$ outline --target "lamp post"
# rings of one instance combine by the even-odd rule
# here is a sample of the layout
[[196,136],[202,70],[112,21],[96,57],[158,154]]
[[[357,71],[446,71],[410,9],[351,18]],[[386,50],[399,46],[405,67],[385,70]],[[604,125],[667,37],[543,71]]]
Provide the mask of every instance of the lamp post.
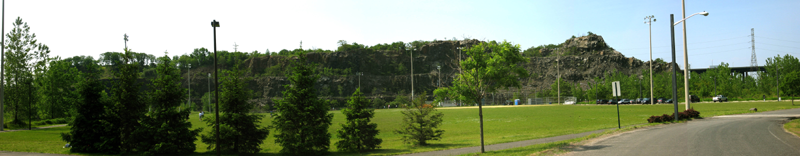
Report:
[[[688,17],[684,18],[677,22],[674,22],[674,14],[670,14],[670,26],[671,30],[672,56],[672,68],[673,72],[672,76],[673,86],[673,101],[675,114],[674,118],[676,122],[679,119],[677,113],[678,115],[677,100],[677,82],[676,78],[677,68],[677,64],[675,61],[675,45],[674,30],[674,26],[680,23],[685,21],[687,19],[699,14],[702,15],[706,16],[710,13],[703,11],[705,12],[701,12],[693,14]],[[686,93],[685,97],[687,101],[686,104],[688,110],[689,105],[688,88],[686,88]],[[685,83],[686,87],[688,87],[688,76],[686,80],[685,78]],[[684,62],[686,62],[687,62],[686,57],[684,57]],[[688,71],[688,69],[685,69],[684,72]],[[686,63],[685,66],[688,64],[689,63]],[[686,55],[686,51],[684,51],[685,53]],[[685,42],[684,45],[685,47]]]
[[652,28],[651,23],[656,21],[656,20],[653,15],[649,16],[646,16],[645,19],[645,24],[648,24],[649,28],[650,44],[650,83],[650,92],[651,94],[650,99],[651,99],[650,103],[652,106],[653,102],[652,100],[653,98],[653,81],[652,74],[653,76],[652,61],[653,63],[652,56]]
[[[4,73],[4,62],[4,44],[4,37],[5,35],[0,34],[0,131],[4,131],[4,112],[3,108],[4,102],[4,84],[3,79],[5,78],[3,73]],[[4,0],[2,2],[2,21],[0,21],[0,25],[2,25],[0,29],[0,32],[4,32]]]
[[441,85],[440,80],[441,82],[440,74],[441,70],[441,66],[437,65],[437,71],[438,69],[437,76],[438,78],[437,87],[441,87]]
[[[209,72],[207,73],[208,77],[207,79],[208,81],[208,91],[206,92],[210,92],[210,83],[211,73]],[[209,94],[207,101],[208,99],[208,105],[209,103],[207,110],[210,110],[211,101],[211,97]]]
[[358,80],[359,84],[358,87],[360,90],[360,76],[364,75],[363,74],[362,72],[357,72],[357,74],[359,77],[359,82]]
[[191,99],[191,73],[190,75],[191,64],[188,64],[188,69],[187,78],[188,84],[187,84],[189,89],[188,90],[188,101],[187,101],[189,109],[191,110],[192,106]]
[[[216,28],[220,26],[219,22],[215,20],[212,20],[211,25],[213,29],[214,37],[214,70],[215,88],[218,88],[218,78],[217,63],[217,59],[216,38]],[[215,122],[216,136],[216,140],[218,141],[220,140],[219,133],[220,135],[219,126],[219,102],[216,102],[215,107],[215,120],[216,124]],[[220,150],[219,144],[217,143],[215,148],[217,151],[217,155],[219,156],[221,155]],[[215,89],[215,98],[218,99],[218,90],[220,89]]]

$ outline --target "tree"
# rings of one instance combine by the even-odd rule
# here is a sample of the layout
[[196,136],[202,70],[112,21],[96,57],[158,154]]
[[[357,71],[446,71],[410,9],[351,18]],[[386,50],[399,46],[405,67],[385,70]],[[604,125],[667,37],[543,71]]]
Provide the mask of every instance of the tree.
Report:
[[139,65],[133,62],[133,56],[129,49],[125,48],[125,52],[120,63],[118,71],[114,73],[116,80],[114,87],[111,89],[113,94],[112,98],[114,105],[112,109],[114,111],[113,114],[118,119],[116,122],[112,122],[114,128],[119,128],[121,145],[120,143],[120,149],[123,154],[134,152],[139,138],[134,133],[140,126],[140,121],[144,116],[147,108],[139,91],[141,86],[137,81],[139,77]]
[[79,82],[77,73],[79,73],[75,67],[71,67],[71,62],[64,61],[56,57],[55,59],[49,62],[50,69],[43,74],[40,79],[40,86],[37,91],[41,97],[39,101],[42,109],[40,110],[41,114],[45,114],[49,118],[57,118],[71,116],[74,110],[74,104],[77,100],[77,95],[75,82]]
[[[11,124],[25,124],[19,118],[21,111],[27,112],[29,124],[33,114],[32,112],[33,97],[32,90],[34,89],[33,82],[36,77],[41,75],[45,70],[49,52],[49,47],[41,43],[37,43],[36,34],[30,32],[30,27],[19,16],[13,24],[14,28],[6,35],[7,39],[5,42],[5,64],[3,64],[5,71],[5,80],[9,93],[4,100],[4,104],[8,103],[9,106],[3,107],[13,109],[14,118]],[[29,104],[27,109],[22,108],[23,100]]]
[[308,64],[305,53],[300,53],[297,60],[292,61],[291,73],[286,75],[292,84],[284,85],[283,99],[279,100],[275,100],[276,104],[277,114],[272,123],[276,130],[275,141],[284,148],[280,152],[298,155],[320,155],[326,153],[330,144],[330,135],[327,128],[331,125],[333,114],[327,113],[329,107],[324,100],[318,98],[315,91],[314,84],[319,77],[314,71],[314,65]]
[[[225,113],[220,116],[219,135],[220,140],[216,140],[216,130],[201,136],[203,142],[210,145],[206,148],[211,149],[218,143],[220,149],[213,150],[230,151],[240,153],[255,153],[259,151],[259,147],[267,137],[269,132],[267,127],[262,127],[258,124],[264,116],[255,114],[248,114],[255,106],[247,101],[253,95],[252,91],[246,88],[246,78],[244,78],[244,71],[237,66],[233,66],[232,70],[225,71],[221,88],[219,101],[221,105],[220,111]],[[204,121],[210,126],[214,126],[216,118],[211,117]]]
[[394,105],[396,107],[404,107],[410,103],[412,102],[409,99],[409,97],[402,93],[400,93],[396,95],[395,100],[394,100],[391,102],[389,102],[390,105]]
[[498,88],[505,87],[520,87],[519,79],[523,78],[528,75],[526,70],[518,64],[528,61],[520,55],[520,50],[519,45],[512,45],[508,42],[497,43],[493,41],[490,43],[481,43],[466,50],[466,54],[470,57],[460,63],[463,74],[458,74],[451,87],[435,89],[434,93],[438,101],[447,97],[454,99],[463,97],[469,102],[478,103],[481,134],[481,152],[484,153],[483,128],[483,118],[482,111],[483,99],[488,94],[496,92]]
[[[781,76],[783,79],[781,83],[781,88],[785,94],[796,96],[800,93],[800,71],[795,71]],[[792,100],[792,105],[794,105],[793,101],[793,97]]]
[[346,116],[347,122],[339,125],[343,127],[337,131],[338,133],[337,137],[343,139],[335,143],[339,151],[358,152],[379,148],[382,141],[382,139],[376,138],[379,132],[376,123],[370,123],[372,117],[374,117],[374,109],[370,109],[370,101],[364,98],[359,87],[353,94],[347,104],[349,108],[342,109],[342,113]]
[[192,124],[188,121],[191,109],[184,109],[179,111],[178,108],[185,96],[185,89],[181,87],[182,78],[173,61],[167,55],[159,58],[159,63],[156,68],[157,77],[152,80],[150,84],[151,91],[149,92],[150,102],[153,107],[152,111],[145,117],[141,120],[141,127],[138,128],[136,134],[144,136],[142,141],[138,141],[137,150],[147,155],[152,154],[168,154],[193,153],[196,147],[195,142],[199,133],[203,128],[190,130]]
[[[436,112],[435,106],[430,104],[425,104],[425,98],[417,98],[411,103],[404,105],[405,109],[401,112],[403,115],[403,119],[400,129],[395,130],[395,133],[402,135],[403,142],[415,145],[428,145],[428,140],[439,140],[444,132],[445,130],[437,129],[443,121],[444,114],[440,112]],[[424,92],[418,96],[421,97],[427,97]]]
[[77,113],[70,125],[70,132],[61,134],[63,140],[71,144],[70,152],[86,152],[93,153],[97,152],[110,153],[118,153],[120,143],[119,138],[120,134],[116,128],[111,127],[111,123],[115,120],[107,110],[111,107],[108,98],[103,90],[103,86],[99,80],[100,67],[95,64],[87,64],[85,72],[81,74],[81,80],[78,86],[79,95],[77,105]]

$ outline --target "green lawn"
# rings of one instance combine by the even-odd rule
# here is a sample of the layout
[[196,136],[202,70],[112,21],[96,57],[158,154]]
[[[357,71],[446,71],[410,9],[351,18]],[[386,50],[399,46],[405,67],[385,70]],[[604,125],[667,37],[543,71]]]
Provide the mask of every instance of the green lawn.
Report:
[[[501,106],[484,108],[484,117],[485,139],[486,144],[493,144],[549,137],[617,127],[617,118],[616,107],[612,105],[544,105],[540,106]],[[478,114],[476,107],[440,108],[439,110],[446,115],[442,127],[445,131],[441,141],[431,141],[431,146],[413,147],[402,143],[399,135],[393,134],[393,130],[398,129],[402,118],[399,109],[384,109],[376,110],[376,115],[372,122],[378,123],[381,132],[378,137],[383,139],[382,148],[365,154],[378,155],[387,155],[449,149],[474,146],[480,146]],[[68,127],[20,132],[0,133],[0,151],[22,151],[52,153],[64,153],[65,149],[60,148],[66,143],[60,140],[58,133],[68,131]],[[794,108],[800,108],[800,105],[794,106],[787,102],[741,102],[739,103],[703,103],[693,104],[694,108],[700,112],[702,117],[730,114],[747,113],[749,108],[756,107],[761,111],[765,111]],[[646,119],[652,115],[671,114],[673,110],[673,105],[624,105],[620,107],[621,126],[642,124],[647,123]],[[350,155],[354,153],[338,153],[333,145],[339,139],[335,137],[336,131],[345,120],[343,115],[338,111],[331,111],[334,115],[333,124],[328,131],[332,135],[330,151],[335,155]],[[281,147],[274,143],[274,138],[271,134],[264,142],[261,153],[276,153],[280,151]],[[194,128],[205,127],[204,131],[211,131],[213,127],[208,127],[197,119],[197,113],[192,113],[190,119]],[[209,154],[205,145],[196,140],[198,154]],[[29,145],[38,147],[14,146],[6,146],[18,142],[29,142],[34,143],[40,141],[44,143]],[[262,123],[265,127],[271,123],[268,113]],[[537,145],[543,149],[554,145]],[[679,110],[683,110],[684,106],[679,104]],[[36,137],[20,137],[31,135]],[[209,112],[205,115],[214,115]],[[26,135],[16,135],[22,133]]]

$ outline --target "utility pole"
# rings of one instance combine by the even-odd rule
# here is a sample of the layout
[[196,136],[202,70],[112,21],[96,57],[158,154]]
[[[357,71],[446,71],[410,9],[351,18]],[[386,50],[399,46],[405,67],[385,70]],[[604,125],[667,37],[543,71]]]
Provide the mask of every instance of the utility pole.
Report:
[[557,84],[557,104],[560,103],[560,54],[557,54],[557,58],[556,62],[557,70],[557,80],[556,78]]
[[[236,41],[234,45],[233,44],[234,48],[234,52],[238,52],[238,46],[240,46],[236,44]],[[301,44],[302,46],[302,42],[301,40]]]
[[4,0],[2,2],[2,21],[0,21],[0,33],[0,131],[4,131],[4,107],[3,109],[4,101],[4,78],[5,80],[4,73],[4,61],[4,46],[5,48],[4,39],[4,5]]
[[190,70],[191,68],[191,64],[188,64],[189,66],[187,75],[188,79],[188,84],[187,84],[189,89],[188,92],[188,106],[191,111],[192,102],[191,104],[191,76]]
[[[208,75],[208,79],[207,77],[208,83],[207,83],[208,85],[208,92],[210,92],[210,82],[211,74],[209,71]],[[211,106],[210,108],[211,102],[211,97],[209,93],[208,100],[209,105],[207,109],[208,110],[210,111]]]
[[410,74],[411,78],[411,102],[413,102],[414,96],[413,78],[413,49],[410,53],[411,59],[410,57],[411,63],[411,76]]
[[[687,47],[688,47],[687,43],[686,26],[686,21],[685,4],[685,0],[682,0],[682,7],[683,23],[682,21],[683,27],[683,39],[684,59],[684,85],[685,93],[684,91],[685,97],[685,101],[686,105],[685,106],[685,110],[688,110],[690,107],[689,86],[688,82],[689,80],[689,72],[688,55],[688,51]],[[675,101],[679,100],[675,96],[674,101]]]
[[656,21],[656,20],[653,15],[645,17],[645,19],[648,21],[645,21],[646,25],[647,23],[649,27],[650,45],[650,63],[649,61],[650,67],[650,94],[651,92],[650,101],[651,106],[653,103],[653,75],[652,77],[653,73],[652,64],[653,63],[652,56],[652,28],[651,23]]

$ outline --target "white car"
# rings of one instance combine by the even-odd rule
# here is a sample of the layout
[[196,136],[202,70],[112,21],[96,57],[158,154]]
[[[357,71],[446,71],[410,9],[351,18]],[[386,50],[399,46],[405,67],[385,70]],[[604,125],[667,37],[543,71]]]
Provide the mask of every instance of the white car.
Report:
[[713,103],[714,102],[724,102],[722,101],[727,102],[728,100],[728,98],[722,95],[718,95],[712,98]]

